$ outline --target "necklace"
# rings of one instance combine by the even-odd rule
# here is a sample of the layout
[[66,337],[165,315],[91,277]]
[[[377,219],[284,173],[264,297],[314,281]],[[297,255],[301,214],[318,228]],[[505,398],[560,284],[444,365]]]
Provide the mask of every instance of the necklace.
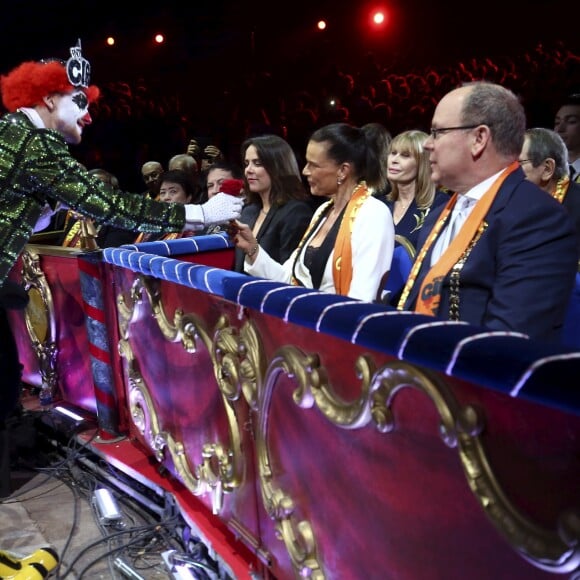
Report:
[[260,211],[260,213],[261,213],[266,216],[268,215],[269,211],[270,210],[266,211],[262,208]]
[[411,200],[406,203],[404,203],[399,197],[395,202],[393,214],[394,219],[396,224],[406,215],[406,212],[412,200]]

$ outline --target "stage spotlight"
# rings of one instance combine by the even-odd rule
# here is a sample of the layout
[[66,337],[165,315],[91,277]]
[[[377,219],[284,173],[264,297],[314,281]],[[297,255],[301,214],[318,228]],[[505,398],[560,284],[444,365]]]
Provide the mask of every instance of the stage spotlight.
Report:
[[371,30],[382,30],[389,25],[391,17],[390,10],[383,6],[376,6],[369,10],[366,17],[369,26]]
[[373,22],[378,25],[382,24],[385,20],[385,15],[382,11],[378,11],[373,14]]

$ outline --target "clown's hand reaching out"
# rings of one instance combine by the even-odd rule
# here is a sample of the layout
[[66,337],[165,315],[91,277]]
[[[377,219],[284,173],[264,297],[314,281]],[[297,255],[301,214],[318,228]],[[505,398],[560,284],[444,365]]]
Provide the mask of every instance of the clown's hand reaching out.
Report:
[[206,226],[226,222],[240,217],[241,212],[244,202],[243,198],[233,196],[223,193],[218,193],[203,204],[185,204],[186,218],[185,231],[202,229]]

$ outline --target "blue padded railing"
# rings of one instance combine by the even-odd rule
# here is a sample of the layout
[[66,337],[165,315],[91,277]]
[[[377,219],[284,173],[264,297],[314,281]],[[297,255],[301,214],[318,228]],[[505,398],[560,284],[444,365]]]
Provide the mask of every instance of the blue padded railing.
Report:
[[219,234],[201,235],[173,240],[145,242],[138,244],[128,244],[120,247],[124,248],[166,257],[218,250],[234,247],[226,233],[217,233]]
[[[443,321],[424,315],[396,310],[389,306],[364,302],[344,297],[248,276],[244,274],[181,261],[167,257],[134,251],[128,245],[120,248],[106,248],[103,253],[106,262],[146,275],[173,282],[222,297],[232,302],[304,327],[345,340],[353,344],[397,357],[402,360],[517,397],[550,405],[580,415],[580,391],[574,383],[580,372],[580,352],[533,341],[520,333],[491,331],[462,322]],[[163,242],[172,255],[177,255],[172,245],[186,240]],[[138,245],[141,249],[158,242]],[[201,243],[216,244],[216,239]],[[201,236],[196,239],[200,248]]]
[[[224,284],[230,277],[247,281],[248,275],[198,264],[193,264],[172,258],[131,250],[128,245],[117,248],[107,248],[103,250],[103,257],[105,262],[128,269],[132,271],[200,290],[216,295],[223,296]],[[142,248],[146,243],[138,245]],[[147,242],[153,244],[158,242]]]

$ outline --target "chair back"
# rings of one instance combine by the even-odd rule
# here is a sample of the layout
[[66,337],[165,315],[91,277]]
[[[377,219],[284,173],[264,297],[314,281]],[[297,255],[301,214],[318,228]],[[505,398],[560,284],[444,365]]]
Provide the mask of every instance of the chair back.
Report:
[[580,350],[580,272],[577,271],[575,283],[570,300],[564,322],[562,333],[562,345],[576,350]]
[[379,301],[384,304],[395,306],[399,296],[405,285],[412,268],[416,252],[415,248],[407,238],[401,235],[396,235],[394,251],[390,271],[385,275],[380,293]]

